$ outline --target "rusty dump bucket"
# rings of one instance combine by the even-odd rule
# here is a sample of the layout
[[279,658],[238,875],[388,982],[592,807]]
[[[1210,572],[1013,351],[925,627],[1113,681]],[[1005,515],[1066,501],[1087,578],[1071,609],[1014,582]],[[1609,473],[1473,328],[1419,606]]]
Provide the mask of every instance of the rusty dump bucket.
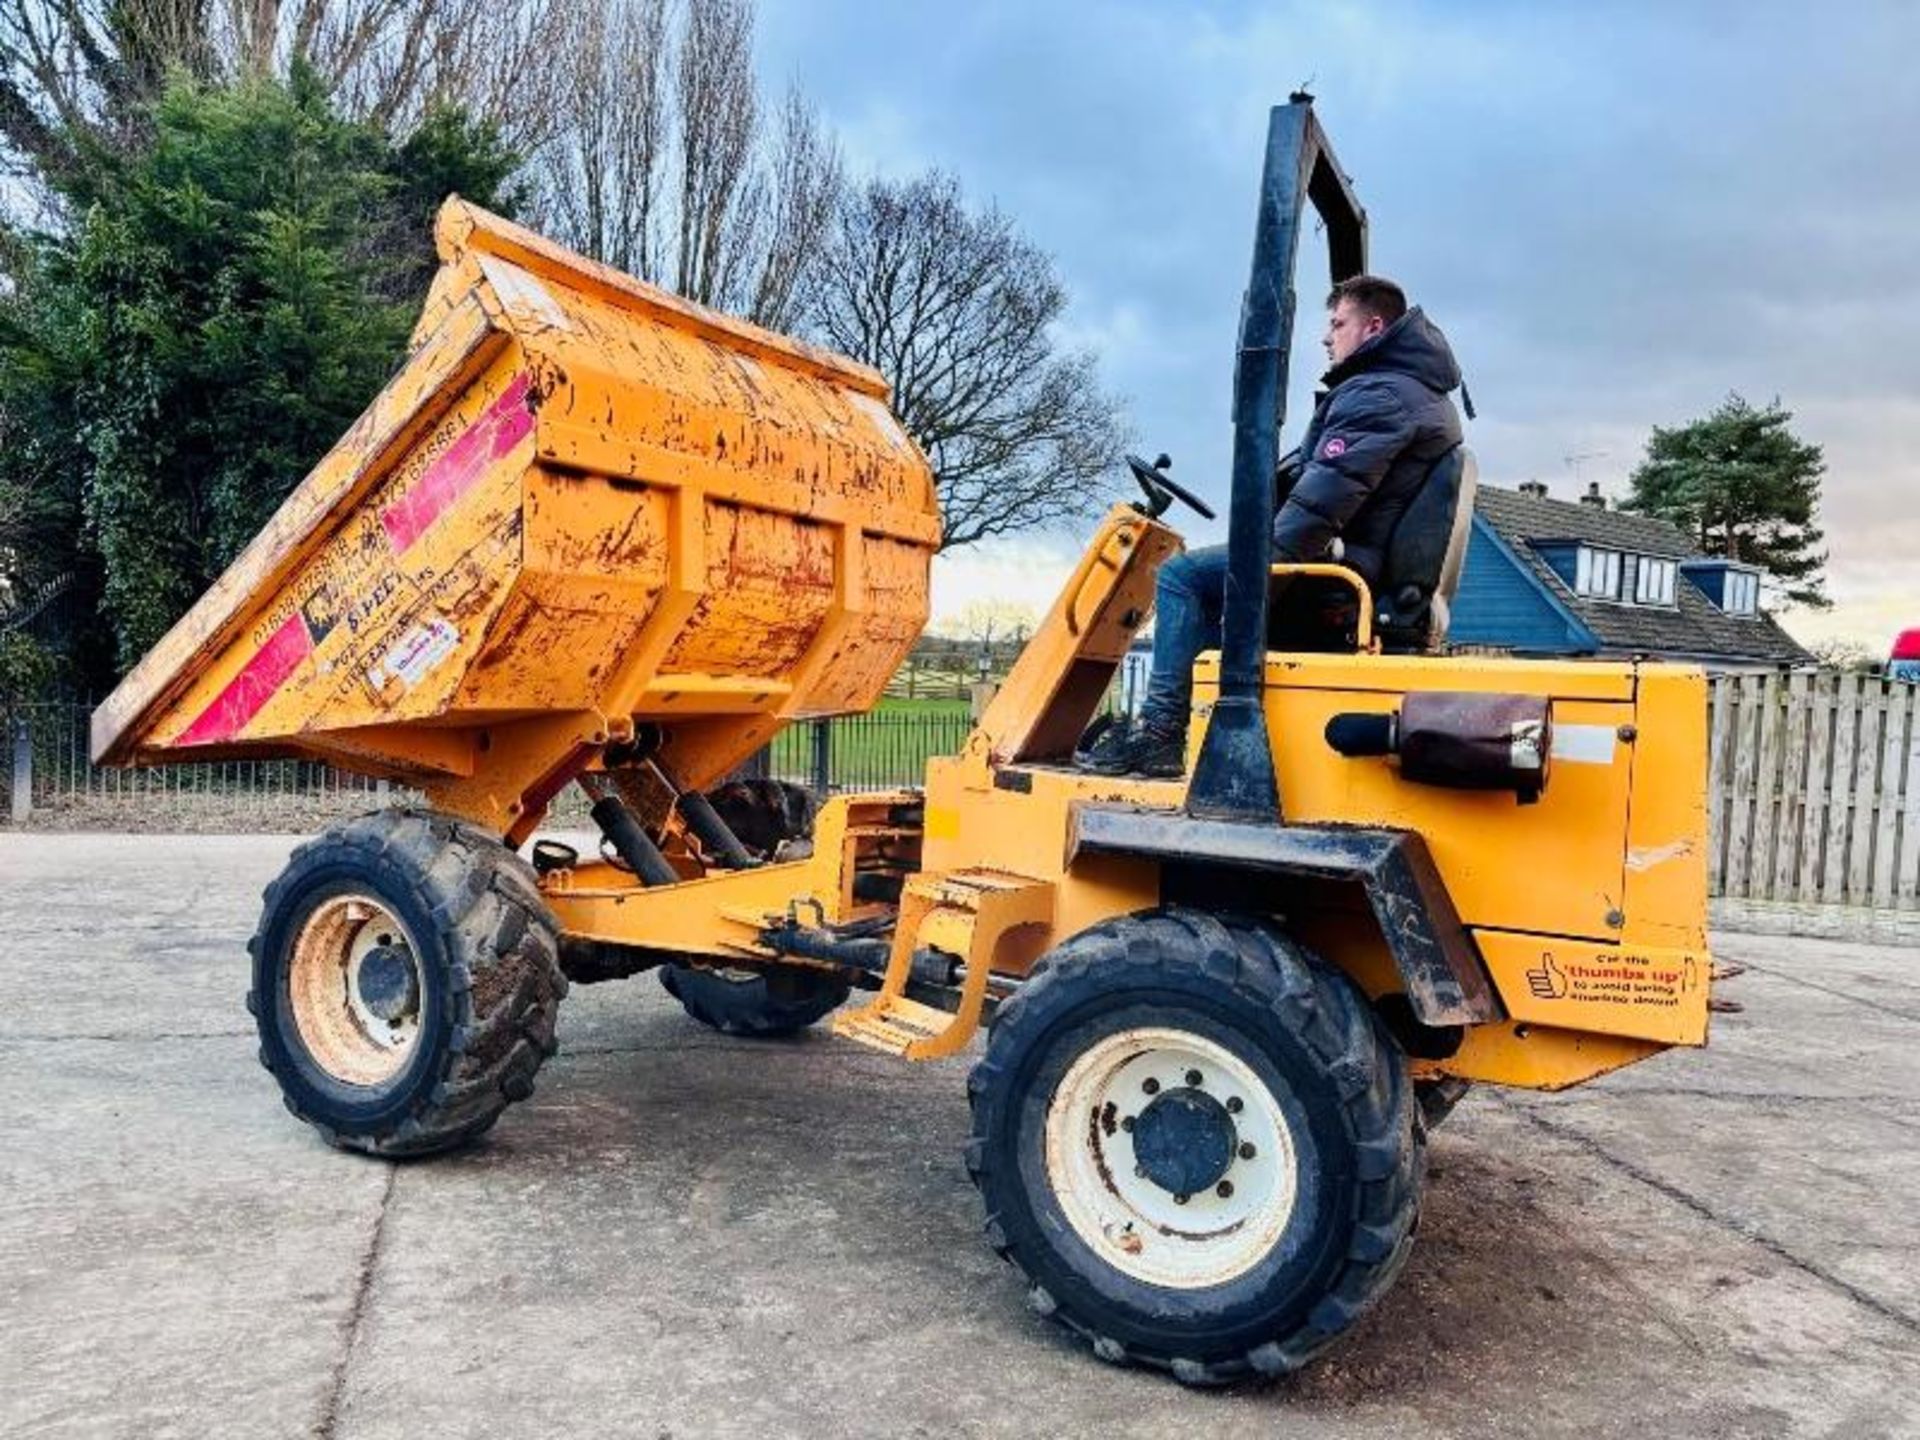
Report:
[[93,715],[92,753],[102,763],[148,763],[241,755],[308,756],[399,779],[484,776],[495,741],[560,714],[577,717],[568,734],[626,733],[622,720],[653,721],[682,738],[682,778],[701,784],[750,753],[786,720],[867,708],[925,623],[929,563],[940,531],[928,464],[888,409],[885,382],[867,367],[706,310],[579,257],[471,205],[449,199],[436,225],[441,264],[404,367],[240,557]]

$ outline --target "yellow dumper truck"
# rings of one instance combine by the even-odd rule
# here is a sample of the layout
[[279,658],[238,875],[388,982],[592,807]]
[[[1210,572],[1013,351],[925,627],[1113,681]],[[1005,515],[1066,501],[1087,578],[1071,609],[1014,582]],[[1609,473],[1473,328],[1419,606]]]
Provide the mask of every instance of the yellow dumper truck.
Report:
[[[657,970],[695,1019],[735,1033],[781,1033],[827,1018],[843,1040],[916,1061],[961,1053],[983,1029],[966,1163],[984,1199],[988,1240],[1024,1274],[1032,1303],[1111,1359],[1163,1367],[1190,1384],[1290,1371],[1342,1333],[1392,1281],[1413,1242],[1427,1132],[1471,1083],[1558,1089],[1707,1036],[1703,678],[1684,667],[1454,658],[1438,653],[1472,504],[1473,464],[1463,450],[1438,461],[1376,595],[1337,565],[1320,568],[1358,590],[1358,620],[1346,654],[1268,650],[1268,540],[1299,234],[1317,209],[1336,280],[1365,267],[1366,222],[1304,96],[1273,110],[1236,376],[1228,599],[1222,648],[1199,663],[1187,774],[1171,781],[1087,776],[1069,762],[1151,605],[1155,570],[1182,542],[1160,517],[1180,493],[1159,466],[1132,462],[1146,498],[1107,513],[1052,609],[958,754],[930,761],[921,787],[813,800],[793,787],[727,778],[788,722],[871,707],[922,626],[939,523],[931,474],[870,369],[681,301],[454,200],[439,217],[440,267],[405,366],[242,556],[95,713],[95,756],[128,765],[266,755],[317,758],[413,787],[427,804],[355,818],[301,847],[269,890],[251,956],[261,1055],[294,1112],[340,1148],[418,1156],[471,1141],[534,1087],[567,985]],[[570,783],[586,789],[605,841],[596,857],[535,836],[551,800]]]

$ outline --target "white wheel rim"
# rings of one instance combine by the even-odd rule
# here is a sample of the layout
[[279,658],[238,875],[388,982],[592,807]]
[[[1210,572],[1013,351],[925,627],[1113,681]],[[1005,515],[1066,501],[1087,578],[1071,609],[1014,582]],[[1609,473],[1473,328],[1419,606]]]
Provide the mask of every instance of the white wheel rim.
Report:
[[[1296,1201],[1297,1163],[1289,1124],[1267,1085],[1236,1054],[1202,1035],[1171,1028],[1135,1028],[1105,1038],[1080,1055],[1059,1082],[1048,1109],[1045,1131],[1047,1177],[1055,1198],[1076,1234],[1096,1255],[1135,1280],[1174,1289],[1198,1289],[1225,1283],[1248,1271],[1273,1249],[1286,1229]],[[1232,1118],[1232,1157],[1218,1183],[1182,1199],[1142,1174],[1130,1121],[1139,1119],[1156,1098],[1178,1091],[1197,1092],[1218,1102]]]
[[405,928],[385,906],[362,896],[340,896],[324,902],[308,916],[293,944],[288,977],[292,1014],[301,1039],[313,1059],[335,1079],[351,1085],[370,1086],[384,1083],[400,1072],[417,1040],[420,1026],[419,1003],[389,1020],[374,1012],[362,993],[361,968],[377,949],[401,956],[411,968],[414,996],[423,994],[417,949]]

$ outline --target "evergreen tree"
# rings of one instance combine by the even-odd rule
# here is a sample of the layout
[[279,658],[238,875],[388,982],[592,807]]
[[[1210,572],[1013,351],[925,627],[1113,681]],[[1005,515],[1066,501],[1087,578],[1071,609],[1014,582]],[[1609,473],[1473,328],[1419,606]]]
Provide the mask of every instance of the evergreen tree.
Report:
[[69,233],[15,238],[14,291],[0,303],[0,492],[28,497],[41,529],[8,566],[18,584],[69,569],[84,577],[72,633],[62,638],[76,683],[98,689],[132,664],[204,590],[367,404],[399,363],[433,263],[430,212],[449,189],[510,209],[498,191],[516,164],[488,132],[454,112],[436,112],[399,145],[374,126],[342,120],[311,73],[297,68],[292,77],[211,90],[178,76],[153,109],[148,144],[124,157],[101,157],[76,187]]
[[1821,447],[1797,439],[1788,428],[1792,417],[1777,401],[1759,410],[1735,393],[1706,417],[1676,428],[1654,427],[1646,458],[1631,476],[1632,492],[1621,508],[1666,519],[1692,536],[1702,552],[1759,566],[1783,586],[1789,602],[1826,607],[1823,572],[1826,556],[1816,519],[1825,464]]

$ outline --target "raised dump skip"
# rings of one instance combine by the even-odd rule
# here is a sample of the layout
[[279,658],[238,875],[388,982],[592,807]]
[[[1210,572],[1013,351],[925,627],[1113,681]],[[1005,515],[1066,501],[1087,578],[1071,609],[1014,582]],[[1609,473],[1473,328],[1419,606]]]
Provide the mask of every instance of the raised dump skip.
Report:
[[418,783],[484,781],[495,746],[539,724],[546,749],[574,731],[587,743],[626,733],[625,719],[661,722],[678,780],[698,787],[730,768],[791,718],[863,709],[874,703],[926,620],[928,566],[940,532],[928,465],[888,409],[885,382],[869,368],[696,306],[577,256],[473,206],[449,199],[435,231],[442,262],[404,367],[241,556],[94,714],[93,755],[105,763],[149,763],[241,754],[309,756]]

